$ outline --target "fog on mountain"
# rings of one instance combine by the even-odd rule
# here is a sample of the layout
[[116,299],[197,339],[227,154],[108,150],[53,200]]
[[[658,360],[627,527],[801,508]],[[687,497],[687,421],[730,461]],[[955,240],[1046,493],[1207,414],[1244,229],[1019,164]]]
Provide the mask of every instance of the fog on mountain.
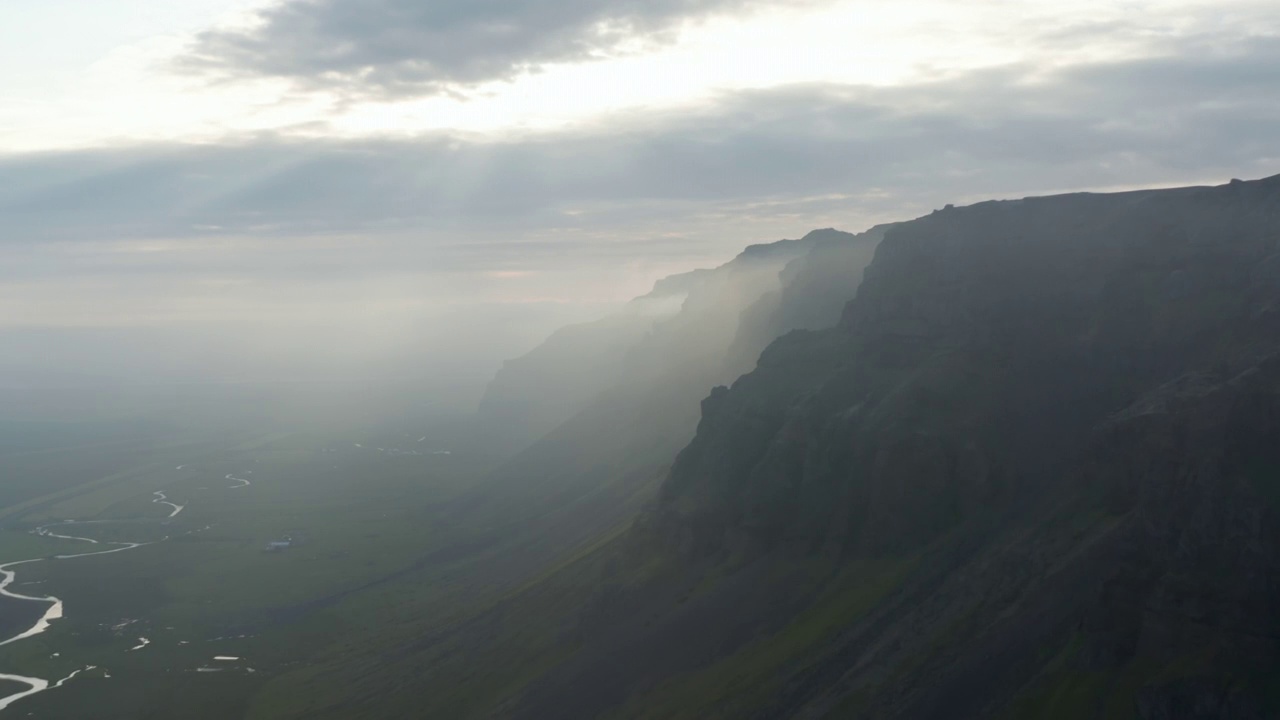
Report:
[[526,0],[272,0],[244,3],[67,0],[0,10],[0,718],[242,720],[1261,720],[1280,717],[1280,174],[1280,14],[1274,0],[938,2],[934,0]]

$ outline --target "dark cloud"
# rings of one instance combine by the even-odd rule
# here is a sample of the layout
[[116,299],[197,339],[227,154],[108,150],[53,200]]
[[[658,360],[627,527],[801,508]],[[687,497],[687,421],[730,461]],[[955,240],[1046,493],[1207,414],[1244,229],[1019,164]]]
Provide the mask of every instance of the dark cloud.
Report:
[[664,43],[683,21],[747,9],[764,0],[429,0],[291,0],[261,12],[254,29],[208,31],[199,37],[191,55],[184,60],[185,67],[240,76],[274,76],[353,92],[390,94],[436,92],[453,87],[510,78],[551,63],[588,60],[619,51],[627,43]]

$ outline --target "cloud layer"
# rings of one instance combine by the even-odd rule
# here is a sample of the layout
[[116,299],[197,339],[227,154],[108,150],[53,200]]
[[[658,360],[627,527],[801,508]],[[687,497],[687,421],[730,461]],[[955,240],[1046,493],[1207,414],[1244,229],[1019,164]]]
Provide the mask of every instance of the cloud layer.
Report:
[[[444,133],[403,140],[302,140],[265,136],[225,144],[149,146],[0,158],[0,212],[6,219],[5,243],[44,240],[129,240],[236,235],[258,237],[411,236],[452,245],[473,239],[513,244],[583,237],[640,240],[714,221],[730,236],[754,215],[785,216],[791,207],[798,223],[819,224],[841,213],[852,225],[990,195],[1215,179],[1280,171],[1280,39],[1254,39],[1222,54],[1189,54],[1075,67],[1051,73],[1025,66],[986,70],[931,84],[892,88],[816,85],[727,94],[701,106],[606,120],[590,128],[481,141]],[[731,237],[728,248],[759,237]]]
[[[735,12],[762,4],[764,0],[432,0],[292,0],[260,12],[250,29],[212,30],[200,35],[187,65],[234,75],[284,77],[309,85],[380,94],[418,93],[511,78],[551,63],[580,62],[669,41],[682,23],[718,13]],[[774,6],[789,0],[773,0]]]
[[[931,81],[884,85],[819,82],[713,92],[643,110],[586,115],[577,123],[539,132],[511,128],[481,138],[457,130],[351,140],[320,120],[297,134],[243,134],[207,143],[150,143],[0,156],[0,371],[13,367],[74,369],[123,342],[131,359],[106,365],[146,368],[155,339],[116,342],[118,338],[177,337],[164,365],[181,378],[204,359],[224,377],[260,377],[310,364],[316,377],[329,375],[337,363],[457,378],[465,367],[477,386],[500,356],[517,353],[553,325],[641,291],[657,276],[723,261],[749,243],[798,236],[817,226],[858,230],[875,222],[908,218],[946,204],[1063,191],[1212,182],[1280,173],[1280,37],[1260,32],[1190,31],[1166,38],[1146,57],[1057,63],[1030,61],[931,75]],[[416,10],[389,0],[371,5],[367,25],[341,18],[355,7],[336,0],[278,5],[251,31],[203,35],[205,58],[244,73],[291,77],[303,84],[369,84],[381,93],[415,93],[506,76],[545,63],[614,49],[623,35],[655,43],[685,19],[746,6],[738,2],[564,3],[555,22],[525,14],[524,5],[490,3]],[[425,42],[438,27],[454,27],[461,41]],[[479,42],[498,31],[511,33],[511,42]]]

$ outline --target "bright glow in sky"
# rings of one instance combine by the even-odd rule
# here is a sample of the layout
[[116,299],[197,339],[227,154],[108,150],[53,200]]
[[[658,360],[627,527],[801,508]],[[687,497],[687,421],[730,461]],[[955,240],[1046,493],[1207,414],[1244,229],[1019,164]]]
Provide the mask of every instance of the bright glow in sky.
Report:
[[[555,128],[606,118],[612,113],[695,104],[722,92],[805,83],[884,85],[906,84],[982,67],[1018,63],[1046,67],[1160,53],[1163,40],[1202,24],[1247,26],[1276,13],[1271,2],[1236,3],[1230,14],[1207,0],[1084,0],[1076,2],[1037,0],[987,0],[983,2],[850,0],[795,6],[686,24],[677,42],[641,54],[593,62],[555,65],[511,82],[493,82],[465,90],[465,97],[438,96],[404,100],[341,102],[329,92],[292,90],[284,79],[258,79],[212,84],[207,79],[174,73],[171,63],[203,28],[246,22],[248,9],[263,3],[186,0],[158,4],[141,0],[53,0],[39,3],[7,3],[0,11],[0,152],[94,146],[143,141],[210,141],[245,132],[272,131],[311,136],[403,135],[438,129],[488,133]],[[1089,42],[1073,42],[1070,32],[1090,29]]]

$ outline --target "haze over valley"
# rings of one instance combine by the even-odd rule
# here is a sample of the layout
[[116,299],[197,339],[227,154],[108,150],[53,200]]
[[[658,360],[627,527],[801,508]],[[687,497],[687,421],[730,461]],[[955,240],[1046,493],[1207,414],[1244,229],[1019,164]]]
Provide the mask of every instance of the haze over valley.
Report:
[[1280,7],[1260,0],[1094,2],[810,0],[576,1],[247,0],[230,3],[61,0],[0,9],[0,718],[755,720],[1095,718],[1245,720],[1280,717],[1280,29]]

